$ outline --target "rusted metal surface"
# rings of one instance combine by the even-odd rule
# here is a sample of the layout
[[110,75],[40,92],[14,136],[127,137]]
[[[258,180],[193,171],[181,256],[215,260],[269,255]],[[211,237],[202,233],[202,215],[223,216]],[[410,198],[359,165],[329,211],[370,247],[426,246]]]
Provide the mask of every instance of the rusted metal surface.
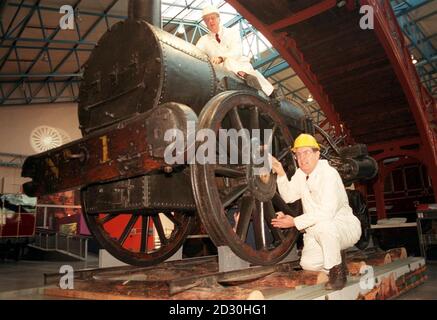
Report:
[[190,184],[190,173],[188,169],[183,171],[170,174],[161,174],[147,175],[104,184],[92,185],[88,187],[85,196],[86,209],[88,214],[96,214],[102,212],[113,213],[148,209],[149,210],[172,210],[195,211],[196,208]]
[[103,127],[130,117],[138,113],[143,113],[166,102],[176,102],[188,105],[198,114],[208,100],[214,96],[220,90],[219,81],[225,76],[237,78],[221,69],[216,71],[205,54],[194,46],[143,21],[128,20],[117,23],[112,27],[110,32],[104,34],[85,65],[84,78],[80,89],[79,120],[82,132],[86,134]]
[[[28,157],[23,165],[22,176],[33,178],[32,182],[25,183],[23,187],[26,194],[30,196],[35,196],[59,192],[92,184],[124,179],[131,177],[160,171],[167,165],[164,160],[164,150],[169,143],[164,140],[165,129],[178,129],[186,133],[188,120],[195,121],[196,117],[190,109],[180,104],[169,103],[152,112],[145,113],[113,125],[109,128],[96,132],[82,139],[34,156]],[[154,130],[156,124],[160,131]]]

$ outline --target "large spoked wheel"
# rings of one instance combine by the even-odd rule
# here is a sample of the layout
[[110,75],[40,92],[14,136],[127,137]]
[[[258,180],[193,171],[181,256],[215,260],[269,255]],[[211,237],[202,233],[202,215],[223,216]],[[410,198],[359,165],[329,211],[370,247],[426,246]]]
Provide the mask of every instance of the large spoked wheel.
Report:
[[82,189],[81,194],[83,214],[85,218],[88,228],[100,245],[116,258],[128,264],[143,267],[157,264],[171,257],[182,245],[189,233],[194,222],[194,214],[183,212],[176,212],[161,210],[157,211],[139,210],[122,212],[100,213],[96,214],[92,213],[88,213],[86,209],[85,196],[86,189]]
[[[269,102],[254,94],[247,92],[229,91],[218,95],[209,101],[199,116],[198,133],[203,129],[212,129],[216,134],[216,164],[202,164],[198,161],[191,165],[191,175],[193,190],[199,216],[216,246],[227,245],[239,257],[253,264],[262,265],[274,264],[285,258],[292,248],[298,236],[296,228],[280,229],[272,227],[271,220],[285,204],[277,192],[276,183],[276,175],[268,171],[260,171],[259,161],[255,161],[261,150],[271,147],[272,154],[282,162],[285,169],[292,175],[296,167],[290,148],[292,138],[284,121]],[[219,129],[249,130],[238,139],[220,139]],[[252,142],[250,150],[244,149],[244,141]],[[271,129],[272,135],[265,134],[265,129]],[[238,151],[236,156],[231,153],[232,147]],[[261,135],[257,136],[255,129],[260,129]],[[249,163],[245,157],[249,153]],[[201,144],[197,149],[197,155]],[[256,148],[257,142],[260,147]]]

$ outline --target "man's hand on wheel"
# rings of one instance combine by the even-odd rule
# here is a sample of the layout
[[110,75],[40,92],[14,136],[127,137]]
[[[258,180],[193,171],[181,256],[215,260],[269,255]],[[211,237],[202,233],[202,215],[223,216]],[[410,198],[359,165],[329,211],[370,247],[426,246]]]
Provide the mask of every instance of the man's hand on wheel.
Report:
[[271,220],[272,226],[276,227],[277,228],[290,228],[295,226],[294,219],[293,217],[289,215],[285,215],[282,211],[276,213],[277,216],[278,217]]

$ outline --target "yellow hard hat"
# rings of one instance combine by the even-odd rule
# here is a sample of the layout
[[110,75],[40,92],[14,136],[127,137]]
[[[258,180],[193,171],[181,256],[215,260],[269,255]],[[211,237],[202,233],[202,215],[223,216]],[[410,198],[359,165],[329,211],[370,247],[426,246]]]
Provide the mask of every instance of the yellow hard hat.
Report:
[[293,153],[294,152],[299,148],[304,147],[308,147],[315,148],[319,150],[320,150],[320,147],[316,140],[312,135],[308,134],[302,133],[295,139],[293,148],[292,149]]

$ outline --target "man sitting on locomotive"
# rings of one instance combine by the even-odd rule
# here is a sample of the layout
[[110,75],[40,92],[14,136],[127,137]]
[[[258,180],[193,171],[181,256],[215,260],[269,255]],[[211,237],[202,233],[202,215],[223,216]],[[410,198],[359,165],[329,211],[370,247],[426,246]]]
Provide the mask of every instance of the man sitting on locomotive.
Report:
[[253,68],[248,57],[242,55],[242,45],[241,38],[237,30],[223,27],[220,23],[220,14],[217,8],[209,5],[204,8],[202,14],[203,19],[210,33],[201,37],[198,41],[196,45],[199,49],[205,52],[210,58],[213,64],[221,65],[229,71],[233,72],[246,81],[248,85],[262,91],[269,97],[275,89],[270,82],[262,76],[262,74]]
[[320,148],[315,138],[307,134],[300,134],[294,142],[293,151],[297,160],[299,168],[289,182],[281,163],[276,158],[272,157],[272,171],[278,174],[277,183],[279,192],[285,202],[290,203],[301,198],[304,212],[301,216],[294,217],[278,212],[276,219],[272,219],[272,226],[279,228],[288,228],[295,227],[299,230],[304,232],[304,245],[300,264],[304,270],[321,271],[329,272],[329,282],[325,285],[326,289],[332,289],[339,290],[345,286],[347,273],[344,250],[354,245],[359,239],[361,235],[361,228],[360,221],[355,217],[349,204],[347,195],[341,178],[336,169],[330,166],[327,160],[320,160]]

